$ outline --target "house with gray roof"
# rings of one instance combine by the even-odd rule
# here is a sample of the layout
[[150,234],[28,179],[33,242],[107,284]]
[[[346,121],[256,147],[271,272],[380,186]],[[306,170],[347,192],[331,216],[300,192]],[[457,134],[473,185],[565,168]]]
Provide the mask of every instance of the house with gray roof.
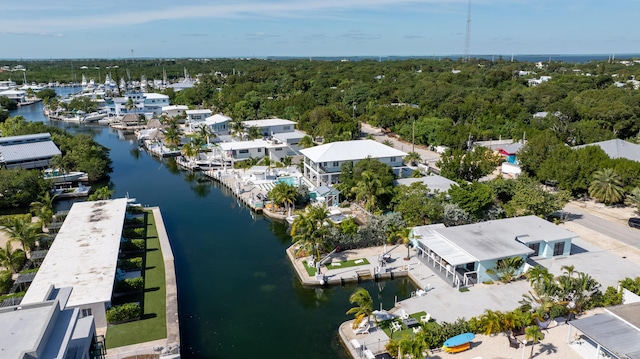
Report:
[[354,140],[350,141],[340,141],[312,147],[301,150],[300,151],[304,157],[303,161],[304,167],[304,176],[313,182],[318,186],[322,184],[332,184],[338,181],[341,171],[341,165],[346,162],[350,162],[354,163],[367,158],[377,159],[391,167],[397,171],[403,166],[402,160],[408,154],[404,152],[372,140]]
[[433,174],[432,174],[418,178],[403,178],[395,180],[394,183],[395,186],[404,185],[409,186],[413,183],[419,182],[424,184],[429,190],[431,195],[436,192],[445,193],[453,186],[457,186],[457,183],[445,177]]
[[549,258],[559,256],[569,256],[571,247],[571,242],[577,235],[536,216],[524,216],[450,227],[441,224],[413,227],[411,234],[412,242],[414,246],[423,257],[427,258],[427,262],[444,274],[446,278],[450,277],[453,285],[458,286],[497,280],[497,276],[486,272],[496,267],[499,260],[515,257],[520,257],[525,260],[529,257]]
[[612,140],[604,141],[583,145],[572,147],[575,149],[579,148],[583,148],[587,146],[597,146],[601,148],[610,158],[614,159],[621,158],[625,158],[633,161],[640,162],[640,145],[629,142],[619,139],[614,139]]
[[49,167],[51,159],[57,155],[61,155],[61,152],[53,142],[49,133],[42,133],[40,134],[34,134],[18,136],[0,137],[0,165],[4,166],[8,169],[19,168],[25,169],[42,168]]
[[[577,331],[578,340],[573,342],[571,345],[587,346],[592,349],[593,354],[593,358],[639,359],[640,359],[640,303],[632,303],[606,308],[604,313],[569,321],[569,331],[568,338],[574,337],[573,330]],[[581,348],[583,352],[586,348]]]

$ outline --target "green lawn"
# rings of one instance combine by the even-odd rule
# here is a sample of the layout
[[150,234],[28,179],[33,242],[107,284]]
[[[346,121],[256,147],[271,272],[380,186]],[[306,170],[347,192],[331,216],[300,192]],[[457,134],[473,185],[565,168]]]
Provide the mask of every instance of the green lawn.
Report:
[[[332,263],[327,265],[326,266],[328,270],[335,269],[345,268],[364,265],[371,264],[366,258],[359,259],[349,260],[338,262],[341,265],[336,265]],[[306,260],[303,260],[303,264],[305,269],[310,277],[316,276],[316,271],[315,267],[309,267]]]
[[[389,338],[399,339],[403,338],[403,335],[409,335],[409,336],[413,335],[413,330],[405,325],[400,318],[395,318],[397,319],[382,321],[378,323],[379,328],[382,329]],[[396,321],[400,323],[402,327],[402,330],[394,332],[392,338],[391,327],[391,321]],[[410,313],[409,317],[414,318],[422,324],[419,317],[426,315],[426,312],[423,311],[411,314]]]
[[[145,291],[143,295],[143,314],[142,319],[137,321],[109,326],[106,335],[106,342],[107,348],[111,348],[166,338],[167,334],[166,327],[166,293],[164,265],[155,223],[155,220],[151,211],[149,211],[147,216],[148,220],[147,231],[147,249],[144,275],[145,281]],[[134,298],[133,301],[139,300]]]

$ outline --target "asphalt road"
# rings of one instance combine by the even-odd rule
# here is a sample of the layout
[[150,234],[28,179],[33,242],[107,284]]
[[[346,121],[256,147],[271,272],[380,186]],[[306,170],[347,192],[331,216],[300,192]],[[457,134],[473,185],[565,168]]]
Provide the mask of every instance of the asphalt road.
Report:
[[624,221],[616,219],[608,220],[590,213],[588,209],[569,203],[562,209],[566,212],[570,214],[568,220],[597,232],[615,239],[628,245],[640,248],[640,230],[628,226]]
[[366,123],[362,122],[361,125],[361,137],[363,138],[370,134],[376,141],[381,142],[388,140],[394,144],[394,148],[408,153],[414,150],[420,155],[423,162],[433,165],[440,159],[440,155],[434,151],[431,151],[423,146],[416,145],[414,146],[410,143],[404,142],[395,137],[390,137],[382,133],[382,129],[373,127]]

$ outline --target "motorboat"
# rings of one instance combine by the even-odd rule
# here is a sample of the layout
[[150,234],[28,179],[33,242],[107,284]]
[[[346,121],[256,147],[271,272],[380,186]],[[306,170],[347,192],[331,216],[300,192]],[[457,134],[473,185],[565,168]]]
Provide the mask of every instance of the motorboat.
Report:
[[62,170],[49,168],[44,170],[44,179],[49,181],[55,184],[57,183],[70,182],[74,182],[78,181],[82,177],[87,173],[78,171],[70,172],[66,172]]

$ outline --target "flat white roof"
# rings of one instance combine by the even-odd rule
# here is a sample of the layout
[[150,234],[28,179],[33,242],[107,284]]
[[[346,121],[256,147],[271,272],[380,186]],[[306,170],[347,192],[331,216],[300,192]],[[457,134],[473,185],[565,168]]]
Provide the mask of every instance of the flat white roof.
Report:
[[247,141],[225,142],[220,143],[219,146],[222,149],[226,151],[231,150],[240,150],[244,149],[263,148],[271,145],[265,141],[261,139],[255,139],[257,140]]
[[344,141],[334,142],[318,146],[307,148],[300,151],[304,156],[317,163],[322,162],[345,161],[353,160],[352,161],[364,159],[368,157],[375,158],[398,157],[403,158],[408,154],[394,148],[372,140],[354,140],[350,141]]
[[409,186],[413,183],[420,182],[427,186],[432,194],[436,189],[440,192],[447,192],[453,186],[459,185],[454,181],[448,179],[444,177],[437,175],[429,175],[418,178],[407,178],[397,179],[395,182],[396,185],[404,185]]
[[45,300],[51,284],[57,287],[74,287],[67,305],[71,307],[94,303],[109,302],[111,298],[117,263],[119,249],[126,209],[127,199],[123,198],[112,200],[74,203],[69,212],[38,272],[21,303],[29,304]]
[[293,121],[282,119],[277,118],[275,119],[268,119],[254,120],[244,121],[242,122],[244,126],[249,127],[265,127],[285,125],[294,125],[298,123]]
[[207,109],[199,109],[197,110],[186,110],[186,114],[211,114],[212,112],[211,110]]
[[163,94],[153,93],[145,93],[144,96],[147,99],[167,99],[170,97],[168,96]]
[[170,105],[168,106],[162,106],[162,111],[179,110],[188,110],[188,106],[184,105]]

